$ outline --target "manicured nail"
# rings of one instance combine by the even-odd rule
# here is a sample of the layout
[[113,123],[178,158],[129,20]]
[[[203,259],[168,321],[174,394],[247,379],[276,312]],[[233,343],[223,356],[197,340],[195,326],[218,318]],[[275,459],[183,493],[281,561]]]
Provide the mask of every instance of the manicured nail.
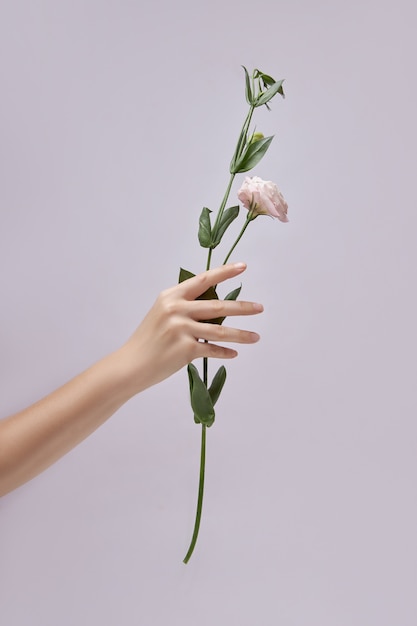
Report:
[[235,269],[242,270],[246,269],[246,264],[243,262],[237,262],[239,263],[234,263],[233,265]]
[[263,305],[259,303],[253,303],[253,309],[258,312],[262,312],[264,309]]
[[252,340],[255,342],[259,341],[260,339],[260,335],[254,332],[252,332],[251,335]]

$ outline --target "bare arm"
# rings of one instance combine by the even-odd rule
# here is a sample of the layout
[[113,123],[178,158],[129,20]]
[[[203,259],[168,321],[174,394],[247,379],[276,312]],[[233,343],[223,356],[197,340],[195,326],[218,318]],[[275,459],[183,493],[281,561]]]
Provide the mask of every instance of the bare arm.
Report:
[[209,287],[241,273],[245,268],[245,264],[232,264],[203,273],[161,293],[154,305],[133,335],[120,349],[104,358],[40,401],[18,413],[0,421],[0,495],[4,495],[40,473],[83,440],[101,425],[131,397],[166,378],[194,359],[205,356],[226,359],[236,357],[236,351],[211,342],[255,343],[260,337],[255,333],[199,321],[221,316],[250,315],[262,312],[262,306],[251,302],[238,301],[194,300]]

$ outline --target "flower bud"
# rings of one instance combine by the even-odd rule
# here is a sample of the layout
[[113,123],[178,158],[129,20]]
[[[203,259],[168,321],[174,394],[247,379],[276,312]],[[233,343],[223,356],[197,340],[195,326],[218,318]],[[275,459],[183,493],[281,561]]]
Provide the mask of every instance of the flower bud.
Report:
[[251,144],[256,142],[264,138],[264,137],[263,133],[259,132],[254,132],[251,137],[250,142]]

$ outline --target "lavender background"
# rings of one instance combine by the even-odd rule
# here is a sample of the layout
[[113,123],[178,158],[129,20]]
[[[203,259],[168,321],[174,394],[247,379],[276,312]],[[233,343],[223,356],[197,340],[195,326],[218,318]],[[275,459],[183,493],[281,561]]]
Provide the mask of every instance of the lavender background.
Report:
[[286,78],[287,99],[256,115],[257,130],[277,134],[269,153],[255,173],[278,182],[290,206],[289,225],[258,218],[234,259],[248,261],[243,294],[265,304],[265,315],[245,323],[263,336],[259,345],[241,347],[240,358],[229,365],[229,381],[219,405],[217,424],[209,431],[205,509],[198,548],[188,567],[182,564],[192,529],[197,487],[199,433],[189,412],[185,372],[135,398],[96,434],[44,474],[0,501],[0,621],[6,626],[237,624],[244,626],[413,626],[417,623],[416,386],[416,157],[415,2],[410,1],[269,0],[232,2],[93,0],[0,0],[0,285],[0,363],[1,415],[7,415],[31,403],[122,343],[132,332],[161,289],[175,283],[179,264],[198,272],[206,259],[196,240],[196,223],[203,204],[216,209],[226,184],[228,162],[246,110],[241,63]]

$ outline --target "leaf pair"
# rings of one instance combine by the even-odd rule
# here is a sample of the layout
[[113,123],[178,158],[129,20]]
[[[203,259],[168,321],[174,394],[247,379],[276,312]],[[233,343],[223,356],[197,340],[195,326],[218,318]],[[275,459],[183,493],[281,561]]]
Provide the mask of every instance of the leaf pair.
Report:
[[204,248],[209,248],[213,249],[218,246],[226,230],[238,216],[239,212],[239,206],[234,206],[226,209],[223,213],[219,224],[212,230],[210,217],[211,211],[206,207],[203,208],[199,219],[199,226],[198,237],[200,245]]
[[254,142],[247,143],[241,155],[238,159],[233,159],[230,166],[230,172],[234,174],[246,172],[254,168],[261,160],[267,151],[273,139],[273,136],[269,136]]
[[215,412],[214,407],[220,395],[226,380],[226,370],[224,366],[221,366],[214,377],[212,383],[208,390],[197,369],[191,362],[187,368],[189,380],[191,406],[193,410],[195,423],[200,423],[208,427],[213,425],[215,418]]

